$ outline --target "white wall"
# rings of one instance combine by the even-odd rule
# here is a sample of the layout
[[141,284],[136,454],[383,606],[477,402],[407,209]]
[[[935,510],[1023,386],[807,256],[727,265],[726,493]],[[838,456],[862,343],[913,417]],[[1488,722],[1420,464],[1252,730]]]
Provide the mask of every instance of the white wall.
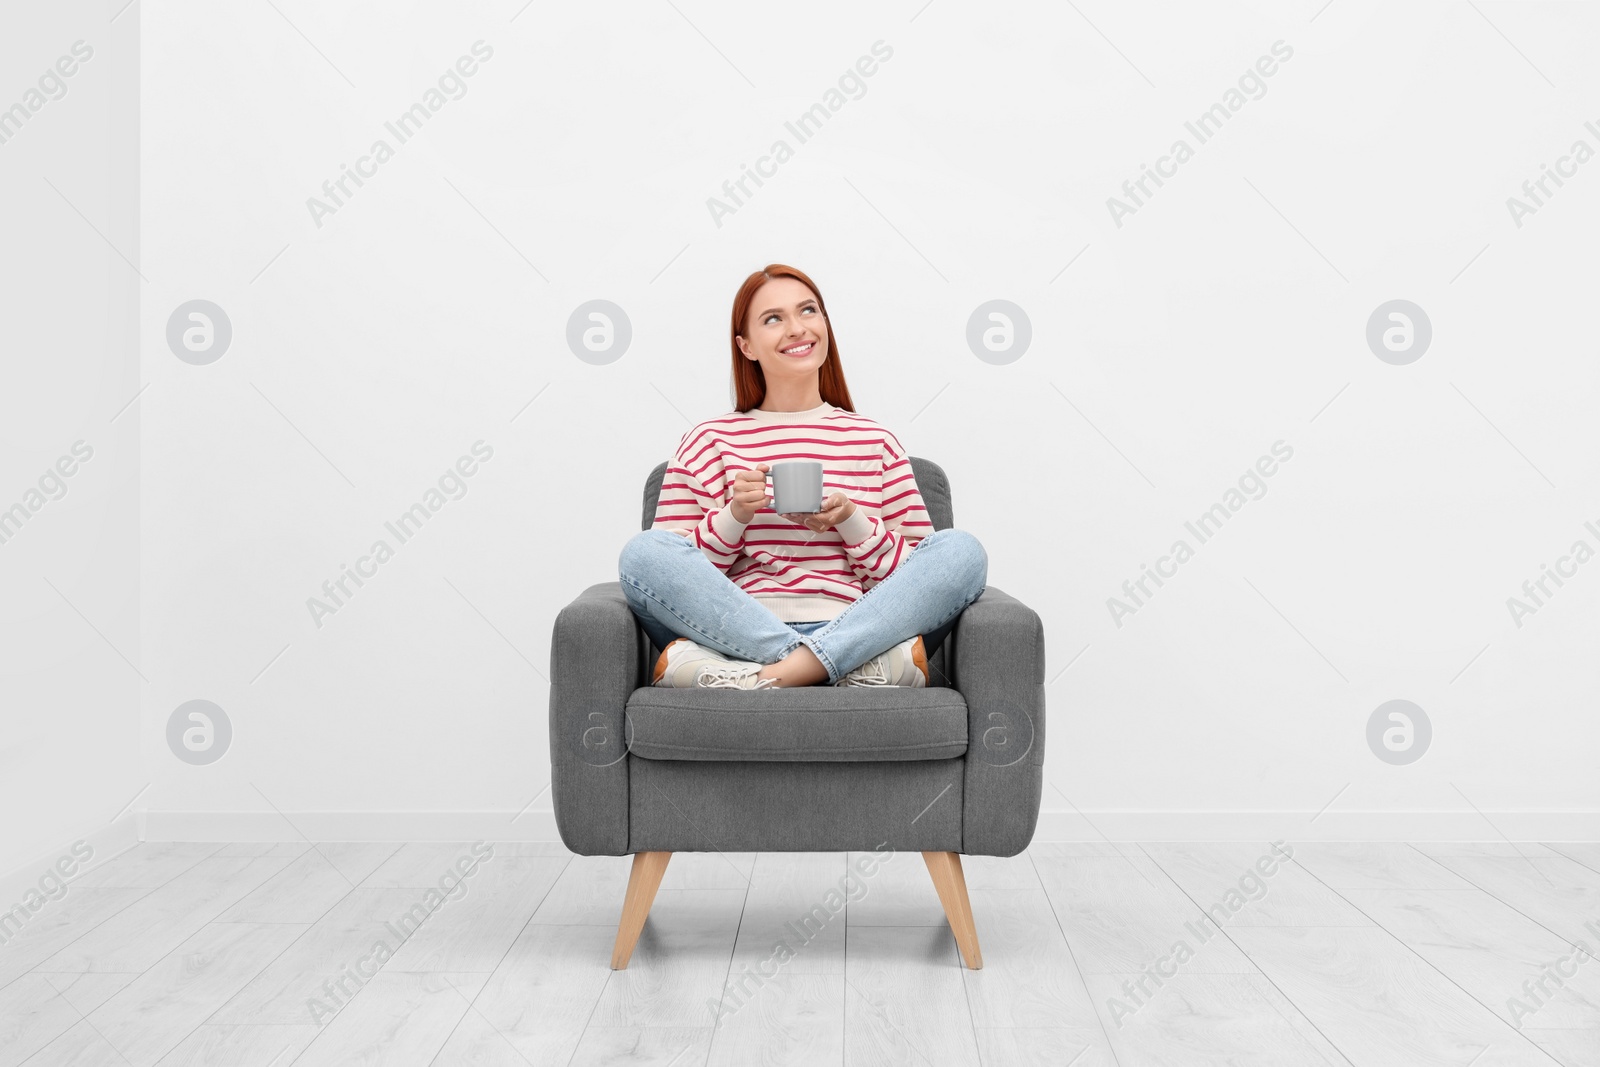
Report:
[[[801,265],[823,285],[857,405],[951,475],[957,520],[988,547],[991,581],[1039,610],[1049,639],[1049,760],[1042,836],[1591,836],[1595,830],[1596,562],[1518,628],[1505,601],[1600,518],[1591,256],[1600,163],[1586,166],[1519,228],[1505,202],[1580,137],[1600,148],[1593,8],[1570,5],[1302,4],[818,4],[421,5],[211,4],[144,0],[142,604],[141,769],[152,836],[551,836],[546,786],[546,678],[553,616],[586,585],[614,578],[617,552],[639,524],[641,482],[690,423],[729,409],[727,308],[744,273],[773,259]],[[1116,625],[1106,603],[1280,439],[1294,456],[1138,613]],[[494,456],[347,604],[317,627],[306,604],[479,439]],[[894,51],[852,99],[720,227],[706,204],[880,40]],[[306,200],[341,173],[479,39],[494,55],[335,212],[315,221]],[[235,735],[220,762],[190,767],[166,750],[165,723],[177,705],[199,697],[225,708]],[[204,367],[178,360],[163,335],[173,309],[194,298],[216,302],[232,320],[231,348]],[[1368,750],[1368,716],[1396,697],[1424,707],[1435,733],[1423,759],[1395,767]],[[1414,364],[1380,362],[1364,337],[1373,309],[1401,297],[1426,309],[1434,340]],[[597,367],[566,348],[568,315],[593,298],[625,308],[634,336],[622,359]],[[968,316],[994,298],[1025,309],[1033,342],[1015,363],[991,365],[967,348]],[[33,599],[39,654],[105,667],[104,646],[65,652],[81,624],[13,566],[4,579]],[[1281,40],[1294,52],[1207,144],[1184,129]],[[1106,202],[1183,136],[1195,154],[1120,227]],[[79,433],[34,407],[11,485]],[[608,533],[574,539],[579,519]]]
[[[141,410],[135,332],[140,295],[138,213],[138,13],[74,4],[37,6],[7,15],[0,39],[0,202],[5,205],[0,273],[0,723],[0,876],[22,868],[28,877],[66,855],[70,843],[80,838],[98,860],[135,841],[138,813],[128,806],[148,780],[134,755],[140,739],[139,706],[151,672],[142,668],[138,572]],[[0,910],[17,901],[11,881],[0,881]]]

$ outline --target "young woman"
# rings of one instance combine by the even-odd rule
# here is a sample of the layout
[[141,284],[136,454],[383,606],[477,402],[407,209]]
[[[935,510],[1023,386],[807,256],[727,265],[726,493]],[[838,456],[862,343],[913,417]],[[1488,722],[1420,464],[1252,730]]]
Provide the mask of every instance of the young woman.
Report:
[[[756,689],[820,684],[927,686],[927,661],[963,610],[986,588],[987,555],[973,534],[953,528],[934,532],[905,450],[893,434],[853,409],[823,299],[810,278],[796,268],[774,263],[748,276],[735,295],[731,321],[733,371],[738,410],[696,425],[683,436],[665,474],[652,529],[636,534],[620,553],[619,576],[630,606],[661,653],[654,668],[654,686]],[[824,469],[824,508],[815,514],[774,513],[765,479],[772,464],[790,459],[821,461]]]

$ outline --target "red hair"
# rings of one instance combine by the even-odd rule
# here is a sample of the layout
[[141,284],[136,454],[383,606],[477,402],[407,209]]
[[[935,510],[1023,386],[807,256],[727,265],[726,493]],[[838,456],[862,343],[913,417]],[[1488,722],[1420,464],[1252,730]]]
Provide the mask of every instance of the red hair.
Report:
[[[815,297],[825,320],[828,316],[823,298],[818,288],[804,272],[783,264],[771,264],[749,275],[737,291],[732,308],[730,336],[732,351],[732,370],[736,393],[736,410],[745,411],[760,405],[766,396],[765,377],[759,363],[744,356],[736,339],[741,335],[748,337],[747,320],[757,290],[769,280],[780,277],[793,278],[807,287]],[[848,411],[855,412],[843,373],[834,329],[828,320],[828,346],[826,358],[819,368],[819,391],[823,401]]]

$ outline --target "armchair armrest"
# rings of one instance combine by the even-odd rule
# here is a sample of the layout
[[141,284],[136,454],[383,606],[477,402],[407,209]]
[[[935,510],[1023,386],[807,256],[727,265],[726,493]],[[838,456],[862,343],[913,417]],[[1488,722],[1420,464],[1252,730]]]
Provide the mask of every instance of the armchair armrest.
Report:
[[619,581],[591,585],[556,616],[551,647],[549,716],[552,802],[559,833],[565,845],[579,855],[622,855],[628,853],[628,782],[625,707],[633,691],[645,683],[650,642],[624,596]]
[[1042,796],[1045,731],[1045,648],[1042,622],[1034,610],[997,588],[990,586],[964,610],[951,633],[949,663],[953,687],[961,693],[968,706],[968,747],[964,762],[963,853],[976,855],[1015,856],[1028,846],[1036,828]]

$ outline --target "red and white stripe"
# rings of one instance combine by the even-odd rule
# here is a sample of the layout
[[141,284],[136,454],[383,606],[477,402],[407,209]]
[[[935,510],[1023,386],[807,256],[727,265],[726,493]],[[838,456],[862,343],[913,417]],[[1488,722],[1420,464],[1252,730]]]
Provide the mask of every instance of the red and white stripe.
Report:
[[[934,530],[904,448],[894,435],[866,416],[830,406],[822,413],[794,423],[768,421],[737,412],[698,424],[683,436],[665,474],[652,528],[686,530],[712,563],[786,621],[811,621],[832,618],[898,567],[917,542]],[[727,506],[736,475],[759,464],[803,459],[823,462],[824,496],[842,490],[857,506],[850,520],[819,535],[786,519],[766,505],[745,526],[738,523]]]

